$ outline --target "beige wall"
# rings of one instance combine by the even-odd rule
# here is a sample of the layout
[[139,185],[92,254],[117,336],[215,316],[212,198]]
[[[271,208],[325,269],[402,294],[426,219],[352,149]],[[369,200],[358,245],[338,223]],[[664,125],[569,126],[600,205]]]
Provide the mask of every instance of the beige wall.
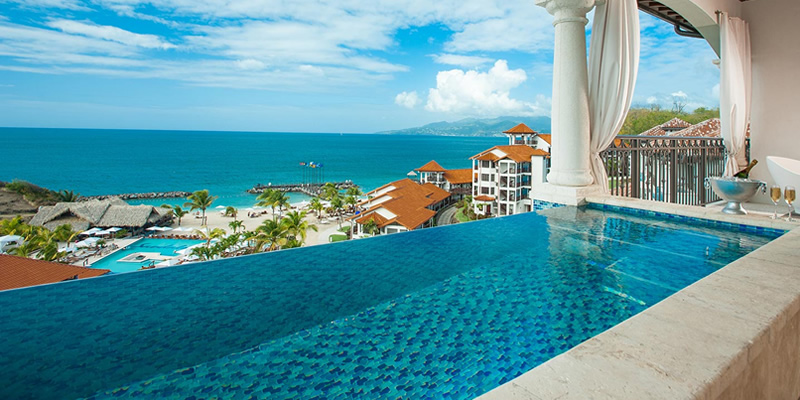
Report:
[[[772,182],[766,164],[765,157],[771,154],[800,160],[800,0],[752,0],[741,4],[742,18],[749,22],[751,38],[753,78],[751,125],[751,156],[763,163],[753,171],[753,178]],[[760,199],[767,203],[766,195]]]

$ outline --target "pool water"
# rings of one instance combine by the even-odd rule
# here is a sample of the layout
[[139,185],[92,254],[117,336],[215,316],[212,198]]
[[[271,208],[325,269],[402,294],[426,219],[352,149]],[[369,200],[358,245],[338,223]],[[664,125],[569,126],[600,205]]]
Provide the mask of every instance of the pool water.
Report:
[[0,398],[268,398],[272,399],[427,398],[469,399],[484,393],[613,326],[775,238],[779,232],[752,233],[735,227],[716,228],[592,209],[561,208],[387,236],[64,283],[0,293]]
[[[121,262],[120,260],[132,254],[141,252],[152,253],[157,253],[167,256],[177,256],[176,251],[182,250],[196,244],[205,242],[201,240],[177,239],[160,239],[146,238],[137,241],[127,246],[126,249],[119,250],[102,259],[97,261],[90,266],[93,268],[108,269],[115,273],[135,271],[144,266],[150,265],[151,260],[147,260],[139,262]],[[161,262],[158,259],[156,263]]]

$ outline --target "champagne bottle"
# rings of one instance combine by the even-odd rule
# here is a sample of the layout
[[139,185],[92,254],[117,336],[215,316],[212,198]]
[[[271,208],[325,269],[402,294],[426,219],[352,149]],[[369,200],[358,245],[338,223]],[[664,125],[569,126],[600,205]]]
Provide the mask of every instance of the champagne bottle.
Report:
[[750,162],[750,163],[747,167],[740,171],[735,174],[734,173],[734,177],[742,179],[748,179],[750,170],[759,162],[755,159]]

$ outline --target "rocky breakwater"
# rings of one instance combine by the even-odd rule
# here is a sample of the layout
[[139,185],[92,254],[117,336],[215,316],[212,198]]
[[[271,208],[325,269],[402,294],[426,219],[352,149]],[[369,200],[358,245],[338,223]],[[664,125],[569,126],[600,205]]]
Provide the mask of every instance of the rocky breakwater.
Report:
[[184,191],[168,191],[166,192],[158,192],[136,193],[130,193],[110,195],[87,196],[81,197],[81,200],[102,200],[114,197],[124,200],[150,199],[171,198],[183,198],[187,197],[192,193]]

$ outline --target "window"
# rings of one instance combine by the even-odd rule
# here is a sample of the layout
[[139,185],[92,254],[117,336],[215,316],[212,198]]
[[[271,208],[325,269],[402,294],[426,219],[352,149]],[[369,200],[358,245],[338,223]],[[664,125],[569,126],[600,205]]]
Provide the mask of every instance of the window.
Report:
[[488,168],[492,165],[490,165],[490,161],[481,161],[481,167],[484,168]]
[[487,187],[481,187],[481,194],[486,194],[486,195],[490,194],[490,189]]

